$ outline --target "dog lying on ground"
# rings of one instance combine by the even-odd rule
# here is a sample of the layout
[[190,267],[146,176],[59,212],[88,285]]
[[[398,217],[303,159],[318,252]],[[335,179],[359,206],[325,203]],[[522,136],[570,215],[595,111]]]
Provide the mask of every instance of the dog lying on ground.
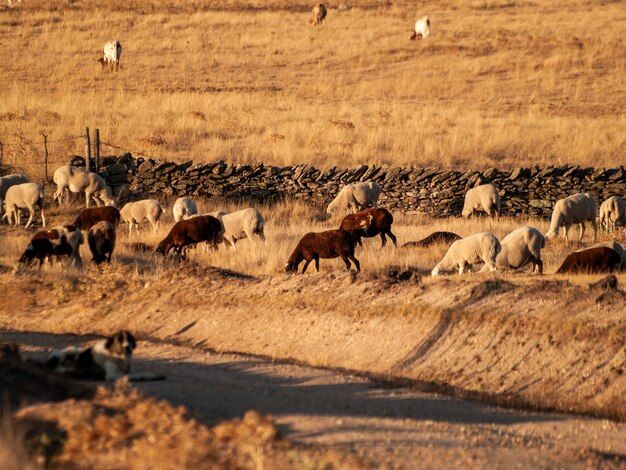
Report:
[[47,368],[66,374],[74,378],[83,379],[114,381],[130,372],[133,351],[136,347],[136,341],[133,335],[126,330],[121,330],[109,337],[100,341],[93,346],[82,350],[75,347],[69,347],[61,351],[53,351],[45,362]]

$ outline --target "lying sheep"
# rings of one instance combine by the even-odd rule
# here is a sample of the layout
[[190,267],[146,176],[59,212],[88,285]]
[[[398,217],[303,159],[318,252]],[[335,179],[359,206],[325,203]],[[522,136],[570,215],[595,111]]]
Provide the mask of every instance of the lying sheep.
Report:
[[606,232],[612,231],[616,229],[618,225],[626,225],[626,205],[620,196],[612,196],[603,202],[600,207],[599,218],[600,226],[605,229]]
[[85,193],[86,203],[86,208],[90,207],[90,202],[92,198],[97,206],[104,205],[115,206],[115,201],[109,188],[104,180],[99,174],[85,170],[81,168],[67,165],[56,170],[53,178],[57,186],[57,190],[54,196],[60,203],[62,194],[67,190],[76,193]]
[[354,256],[355,241],[349,233],[341,229],[339,230],[332,230],[319,233],[308,233],[301,239],[285,265],[285,271],[297,273],[300,263],[304,260],[306,261],[303,268],[302,273],[304,274],[311,261],[315,259],[315,268],[319,272],[319,258],[330,259],[340,257],[344,262],[348,271],[351,266],[350,261],[354,262],[357,272],[360,271],[360,263]]
[[468,218],[474,214],[472,213],[482,211],[487,213],[488,216],[492,216],[492,214],[498,217],[500,212],[500,201],[497,188],[492,184],[484,184],[468,190],[465,197],[462,213],[462,218]]
[[88,243],[92,256],[92,261],[99,264],[105,261],[109,264],[111,261],[111,257],[115,247],[116,239],[116,230],[114,225],[107,221],[100,221],[90,228],[88,234]]
[[177,222],[183,219],[189,218],[193,215],[198,214],[198,210],[196,205],[194,201],[187,197],[181,197],[176,200],[172,210],[173,210],[174,221]]
[[12,186],[25,183],[30,182],[29,178],[27,176],[19,174],[10,174],[0,178],[0,215],[2,215],[4,208],[4,201],[7,190]]
[[347,212],[345,213],[356,212],[370,206],[377,207],[377,203],[381,190],[380,186],[374,181],[367,181],[365,182],[355,183],[344,186],[335,198],[327,207],[327,213],[332,213],[337,210]]
[[224,241],[228,241],[232,247],[236,250],[236,241],[244,238],[253,239],[256,234],[260,240],[265,241],[264,230],[265,221],[261,213],[256,208],[247,208],[231,213],[224,213],[221,211],[217,211],[207,214],[217,218],[221,221],[224,231],[223,237]]
[[451,245],[444,257],[434,268],[431,273],[433,277],[438,276],[441,271],[451,271],[458,268],[460,276],[465,271],[465,267],[483,261],[488,268],[492,272],[496,270],[496,260],[497,256],[501,250],[501,245],[496,236],[489,232],[483,232],[458,240]]
[[594,198],[586,193],[579,193],[557,201],[553,210],[549,231],[545,235],[546,240],[557,236],[561,226],[565,226],[565,239],[569,241],[568,234],[570,229],[573,224],[579,224],[580,228],[579,243],[582,239],[585,232],[585,221],[591,221],[594,228],[594,243],[597,239],[596,206]]
[[121,220],[129,224],[129,237],[131,237],[133,225],[137,225],[137,230],[140,223],[145,219],[147,219],[153,228],[153,232],[156,232],[159,220],[164,210],[158,201],[154,199],[146,199],[141,201],[131,202],[124,205],[120,212]]
[[187,246],[201,242],[209,242],[215,249],[222,240],[223,226],[219,220],[209,215],[204,215],[178,221],[172,228],[168,234],[157,246],[156,252],[166,256],[173,249],[179,255],[184,258],[183,249]]
[[30,216],[25,228],[28,228],[32,222],[35,212],[34,207],[38,206],[40,210],[42,222],[42,227],[45,227],[45,217],[43,209],[43,185],[36,183],[23,183],[9,187],[5,195],[5,202],[6,212],[3,217],[12,225],[14,220],[16,225],[20,225],[21,221],[21,214],[20,209],[25,208],[29,210]]
[[56,258],[69,257],[69,266],[82,267],[82,259],[80,255],[80,245],[84,243],[84,238],[80,230],[75,227],[70,225],[51,228],[53,229],[37,232],[32,238],[24,252],[20,258],[19,265],[27,264],[31,263],[34,259],[38,259],[40,269],[44,261]]
[[620,255],[614,250],[605,246],[600,246],[577,251],[569,254],[555,273],[560,274],[571,273],[575,274],[584,273],[605,273],[612,272],[620,268],[621,262]]
[[401,248],[428,247],[438,244],[444,243],[449,244],[457,240],[461,240],[461,237],[455,233],[443,231],[438,231],[432,233],[424,239],[418,241],[414,241],[408,242],[402,245]]
[[[622,266],[626,266],[626,245],[622,245],[614,241],[609,241],[605,242],[599,243],[588,248],[606,247],[612,249],[617,252],[620,257],[622,264]],[[583,251],[586,249],[581,249],[576,251],[579,252]]]
[[[499,269],[519,269],[532,262],[532,271],[542,275],[543,271],[543,263],[541,259],[541,250],[545,245],[545,240],[540,231],[532,227],[525,226],[517,229],[506,236],[501,242],[501,250],[496,259],[496,267]],[[487,269],[487,265],[484,266],[483,271]]]

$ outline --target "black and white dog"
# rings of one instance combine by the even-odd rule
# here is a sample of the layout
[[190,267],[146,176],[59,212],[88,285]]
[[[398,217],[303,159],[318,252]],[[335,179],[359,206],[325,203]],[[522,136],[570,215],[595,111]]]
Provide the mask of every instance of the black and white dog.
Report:
[[136,341],[133,335],[126,330],[122,330],[103,340],[100,341],[93,346],[82,350],[75,347],[69,347],[61,351],[53,351],[46,361],[45,366],[50,369],[63,373],[75,378],[82,379],[113,381],[129,373],[131,368],[132,353],[136,346]]

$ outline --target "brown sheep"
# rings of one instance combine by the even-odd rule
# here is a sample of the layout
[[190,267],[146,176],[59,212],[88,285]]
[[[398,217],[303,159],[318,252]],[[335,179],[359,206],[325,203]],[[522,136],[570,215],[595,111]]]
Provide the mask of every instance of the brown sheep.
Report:
[[403,244],[401,248],[424,247],[429,247],[436,244],[444,243],[449,244],[457,240],[459,240],[463,237],[451,232],[439,231],[431,234],[422,240],[409,242]]
[[326,8],[323,4],[319,3],[314,6],[312,10],[312,18],[310,22],[314,27],[323,23],[325,19],[327,12]]
[[169,233],[159,244],[156,249],[156,252],[166,256],[173,248],[177,254],[184,258],[182,251],[184,247],[200,242],[207,241],[214,249],[222,241],[223,233],[223,228],[222,223],[216,218],[208,215],[204,215],[178,221],[172,228]]
[[20,265],[26,265],[31,264],[36,258],[39,262],[40,269],[44,261],[53,257],[60,258],[66,256],[70,258],[75,251],[65,233],[62,230],[56,229],[46,230],[38,232],[34,235],[17,263]]
[[393,216],[389,211],[383,208],[369,208],[353,214],[349,214],[344,217],[341,223],[340,228],[350,233],[354,239],[356,243],[362,246],[361,237],[365,238],[374,237],[380,234],[382,242],[381,247],[384,247],[387,241],[385,235],[388,235],[392,240],[395,246],[397,246],[397,240],[395,236],[391,231],[391,226],[393,222]]
[[100,221],[91,227],[88,233],[88,242],[90,250],[92,254],[92,261],[99,264],[105,261],[110,264],[111,260],[111,257],[115,247],[116,239],[116,230],[115,225],[107,221]]
[[612,272],[620,268],[621,262],[621,257],[616,251],[607,247],[595,247],[581,251],[573,252],[568,255],[556,272],[557,274],[572,273],[595,273]]
[[360,271],[360,263],[354,256],[354,252],[355,242],[352,236],[346,231],[340,229],[338,230],[332,230],[319,233],[307,233],[299,242],[297,246],[291,255],[285,267],[286,272],[293,272],[297,273],[300,263],[305,259],[306,261],[302,271],[303,274],[312,260],[315,260],[316,269],[319,273],[319,258],[330,259],[340,257],[344,262],[348,270],[351,266],[350,261],[354,262],[357,272]]
[[120,220],[120,213],[118,209],[112,206],[101,206],[103,207],[88,208],[81,211],[81,212],[73,224],[76,228],[83,230],[88,231],[96,224],[101,221],[106,221],[112,223],[116,228]]

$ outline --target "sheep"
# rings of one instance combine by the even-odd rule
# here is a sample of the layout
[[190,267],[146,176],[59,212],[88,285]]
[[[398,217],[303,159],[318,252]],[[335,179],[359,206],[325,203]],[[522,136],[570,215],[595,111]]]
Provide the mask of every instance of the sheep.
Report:
[[181,220],[189,217],[198,213],[197,207],[194,201],[187,197],[181,197],[176,200],[172,210],[173,210],[174,221],[177,222]]
[[329,259],[339,257],[343,260],[348,270],[352,267],[350,261],[353,262],[358,273],[360,270],[360,263],[354,256],[355,241],[349,233],[340,229],[316,233],[312,232],[304,235],[289,258],[285,266],[285,271],[289,273],[293,272],[297,273],[300,263],[306,259],[302,272],[304,274],[310,262],[315,259],[315,268],[319,273],[319,258]]
[[159,220],[164,210],[158,201],[154,199],[146,199],[141,201],[131,202],[124,205],[120,212],[121,219],[125,222],[129,224],[129,237],[131,237],[133,225],[136,224],[138,230],[138,225],[145,219],[147,219],[153,228],[153,232],[156,232]]
[[310,22],[314,27],[323,24],[327,13],[326,7],[323,4],[319,3],[313,7],[312,12],[312,18]]
[[486,212],[488,216],[492,216],[492,212],[497,217],[499,217],[500,209],[500,200],[497,188],[492,184],[485,184],[469,189],[466,193],[462,213],[462,217],[467,219],[472,216],[473,213],[481,211]]
[[45,259],[51,259],[52,256],[59,258],[66,255],[69,259],[69,266],[82,267],[82,259],[80,253],[80,245],[84,243],[84,238],[80,230],[70,224],[63,226],[58,226],[51,229],[38,232],[33,236],[26,249],[19,260],[19,265],[30,263],[36,258],[39,260],[39,268]]
[[88,231],[96,224],[101,221],[106,221],[111,223],[116,227],[120,221],[120,211],[116,208],[112,206],[105,206],[101,207],[83,209],[79,215],[73,223],[74,226],[82,230]]
[[570,228],[574,224],[579,224],[580,228],[579,243],[582,239],[585,232],[585,221],[591,221],[594,228],[594,244],[597,239],[597,235],[598,229],[596,219],[596,206],[594,198],[586,193],[578,193],[571,196],[558,200],[554,206],[549,229],[545,236],[547,240],[558,236],[558,233],[561,226],[565,226],[565,239],[569,240],[568,236]]
[[180,220],[172,228],[168,234],[158,245],[155,251],[165,256],[173,249],[179,256],[184,257],[182,252],[185,247],[189,245],[204,241],[210,243],[215,249],[222,240],[223,232],[222,223],[217,219],[211,216],[205,215]]
[[381,192],[380,186],[373,180],[364,182],[349,184],[344,187],[327,207],[327,213],[332,213],[337,210],[345,209],[346,213],[355,212],[370,206],[377,207],[378,198]]
[[421,39],[425,39],[429,36],[430,30],[430,20],[426,15],[416,21],[415,25],[414,30],[410,39],[411,40]]
[[115,227],[111,222],[105,221],[101,221],[90,227],[88,234],[88,243],[92,256],[92,261],[99,264],[105,261],[109,264],[111,261],[111,257],[115,247],[116,237],[116,231]]
[[490,271],[496,271],[496,260],[497,256],[501,250],[501,244],[495,235],[489,232],[482,232],[456,241],[451,245],[443,258],[433,269],[431,273],[433,277],[438,276],[440,271],[450,271],[458,267],[459,275],[464,273],[466,265],[471,265],[483,261]]
[[[501,250],[497,256],[496,261],[496,267],[499,269],[519,269],[532,262],[532,271],[542,275],[543,271],[543,263],[541,259],[541,250],[545,245],[545,240],[540,231],[533,227],[525,226],[517,229],[510,233],[500,242],[501,246]],[[487,268],[486,264],[483,270]]]
[[30,217],[25,227],[28,228],[32,222],[35,212],[34,207],[39,205],[42,221],[42,227],[45,227],[45,217],[43,207],[43,185],[38,183],[21,183],[23,184],[14,185],[9,188],[5,195],[5,200],[6,212],[3,217],[7,219],[12,225],[15,219],[15,225],[21,224],[21,214],[20,209],[25,208],[29,209]]
[[3,204],[7,190],[12,186],[19,184],[30,182],[29,178],[27,176],[19,174],[10,174],[0,178],[0,216],[3,212]]
[[349,214],[344,217],[341,223],[340,228],[350,233],[354,239],[356,243],[362,246],[361,237],[373,237],[380,234],[382,242],[381,247],[384,247],[387,241],[385,235],[388,235],[392,240],[395,246],[397,246],[397,240],[395,236],[391,231],[391,226],[393,222],[393,216],[389,211],[383,208],[371,208],[353,214]]
[[455,233],[442,231],[438,231],[431,234],[425,238],[421,240],[417,241],[408,242],[402,245],[401,248],[425,247],[429,247],[436,244],[443,243],[447,243],[449,244],[457,240],[461,240],[461,237]]
[[622,261],[620,255],[613,249],[604,246],[600,246],[573,252],[568,255],[556,272],[556,274],[573,273],[595,273],[612,272],[616,270],[620,267]]
[[600,226],[608,232],[616,229],[618,225],[626,225],[626,205],[621,196],[612,196],[603,202],[600,207],[599,218]]
[[[620,257],[622,262],[622,266],[626,266],[626,245],[622,245],[614,241],[608,241],[596,244],[588,248],[606,247],[612,249],[618,253]],[[585,251],[585,247],[582,249],[576,251],[578,252]]]
[[99,207],[101,202],[105,205],[115,206],[115,201],[108,186],[102,177],[96,173],[84,170],[80,168],[67,165],[56,170],[53,179],[57,186],[57,190],[53,198],[60,203],[63,193],[68,189],[74,193],[85,193],[86,201],[86,207],[89,208],[92,197]]
[[122,51],[122,47],[119,41],[114,40],[106,43],[103,48],[103,56],[97,60],[101,65],[102,71],[107,65],[113,70],[114,65],[117,72],[119,65],[120,59]]
[[231,213],[222,213],[222,211],[218,211],[208,214],[217,218],[221,221],[224,230],[223,239],[226,243],[227,240],[236,251],[236,241],[245,238],[253,239],[253,235],[257,235],[260,240],[265,241],[264,230],[265,220],[259,211],[254,208],[247,208]]

